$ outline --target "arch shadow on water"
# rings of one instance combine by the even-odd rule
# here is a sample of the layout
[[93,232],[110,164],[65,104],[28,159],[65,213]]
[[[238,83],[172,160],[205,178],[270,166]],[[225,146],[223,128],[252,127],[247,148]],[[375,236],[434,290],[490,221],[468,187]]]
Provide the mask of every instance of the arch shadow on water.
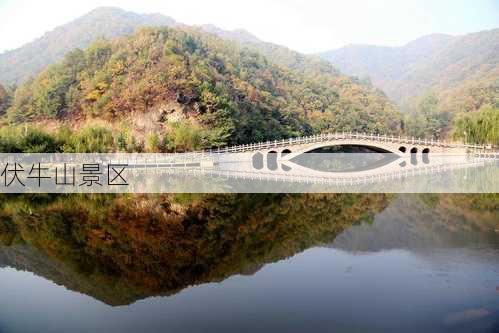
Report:
[[367,146],[347,145],[341,145],[316,149],[294,157],[291,162],[313,170],[325,172],[358,172],[376,169],[387,165],[400,158],[400,156],[380,148]]

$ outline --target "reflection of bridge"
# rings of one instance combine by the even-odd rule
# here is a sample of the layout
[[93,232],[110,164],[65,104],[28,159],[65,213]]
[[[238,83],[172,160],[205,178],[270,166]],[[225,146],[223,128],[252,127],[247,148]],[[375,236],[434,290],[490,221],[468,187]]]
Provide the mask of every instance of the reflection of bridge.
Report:
[[[216,179],[235,180],[240,179],[244,180],[270,182],[280,182],[345,186],[346,187],[365,184],[373,184],[418,176],[426,176],[439,174],[456,170],[470,169],[487,166],[486,162],[482,159],[473,159],[469,161],[462,161],[459,163],[437,163],[433,165],[424,165],[409,167],[407,168],[397,161],[399,168],[390,168],[383,167],[367,171],[342,173],[324,172],[303,168],[290,168],[289,171],[267,171],[243,170],[239,167],[229,169],[223,168],[191,168],[179,170],[177,169],[168,169],[167,173],[171,176],[185,174],[196,176],[206,177]],[[267,188],[265,192],[273,192],[273,190]]]

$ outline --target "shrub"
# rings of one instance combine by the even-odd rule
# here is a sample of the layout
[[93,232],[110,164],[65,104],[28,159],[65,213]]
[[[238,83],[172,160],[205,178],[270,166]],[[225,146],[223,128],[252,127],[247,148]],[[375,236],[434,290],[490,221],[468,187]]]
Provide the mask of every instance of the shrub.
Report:
[[147,151],[153,153],[157,153],[162,151],[161,142],[160,138],[157,133],[150,133],[147,138],[147,142],[146,149]]
[[58,140],[55,136],[36,128],[28,127],[5,127],[0,129],[0,152],[5,153],[53,153],[61,151],[63,143]]
[[61,145],[55,137],[47,133],[35,128],[31,129],[28,129],[25,133],[21,138],[19,144],[20,150],[25,153],[55,153],[61,151]]
[[175,123],[172,129],[172,133],[173,145],[176,151],[188,151],[195,150],[201,148],[201,134],[199,129],[184,123]]
[[114,150],[114,140],[112,132],[110,130],[103,127],[95,127],[89,126],[82,129],[82,130],[71,137],[64,147],[64,152],[73,153],[106,153]]

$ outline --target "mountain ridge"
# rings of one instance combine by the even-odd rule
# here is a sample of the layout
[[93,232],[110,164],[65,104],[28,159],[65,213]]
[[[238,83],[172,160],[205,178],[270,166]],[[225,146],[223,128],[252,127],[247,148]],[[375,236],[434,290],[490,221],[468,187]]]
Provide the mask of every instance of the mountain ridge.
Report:
[[[457,87],[466,80],[479,78],[483,76],[488,77],[488,72],[497,70],[499,59],[499,29],[491,29],[458,36],[454,36],[443,34],[430,34],[409,42],[403,46],[397,47],[391,47],[371,45],[352,45],[318,54],[323,58],[331,62],[345,74],[362,77],[366,76],[370,77],[373,83],[387,93],[389,97],[401,105],[429,90],[435,89],[439,90]],[[488,68],[479,68],[483,66]]]
[[[18,85],[31,76],[36,75],[47,66],[62,59],[65,54],[76,48],[84,49],[99,38],[111,39],[132,34],[141,27],[179,27],[188,26],[175,20],[171,17],[158,13],[147,13],[141,14],[124,10],[118,7],[97,7],[84,15],[44,33],[43,35],[17,48],[0,52],[0,84],[8,85],[13,84]],[[231,40],[242,43],[264,43],[245,29],[225,30],[211,24],[195,26],[202,30],[216,35],[224,39]],[[105,22],[113,22],[107,26]]]
[[[150,26],[172,26],[177,24],[172,18],[158,14],[138,14],[122,10],[115,7],[99,7],[74,20],[45,33],[40,37],[18,48],[0,54],[0,84],[20,84],[30,76],[34,76],[47,66],[62,59],[70,50],[86,47],[99,38],[113,38],[133,33],[138,28],[145,25]],[[111,16],[120,18],[122,20],[108,20]]]

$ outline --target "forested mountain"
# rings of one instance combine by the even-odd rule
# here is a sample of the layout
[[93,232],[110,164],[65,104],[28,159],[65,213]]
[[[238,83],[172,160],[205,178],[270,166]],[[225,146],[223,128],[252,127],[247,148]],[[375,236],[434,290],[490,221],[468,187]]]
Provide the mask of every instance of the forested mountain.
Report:
[[241,43],[264,43],[255,36],[249,32],[243,29],[238,29],[230,31],[222,29],[214,25],[209,24],[199,26],[203,31],[214,34],[224,39],[230,40]]
[[[73,21],[46,33],[40,38],[17,49],[0,54],[0,83],[6,85],[19,84],[28,77],[37,74],[48,65],[61,60],[70,51],[77,48],[85,48],[98,39],[103,38],[110,39],[131,34],[141,27],[156,27],[165,26],[170,27],[183,26],[172,18],[161,14],[140,14],[113,7],[100,7]],[[207,32],[215,34],[222,38],[243,43],[260,43],[260,40],[245,30],[239,29],[232,31],[223,30],[213,25],[201,25],[201,29]]]
[[[187,26],[177,22],[172,18],[158,14],[139,14],[112,7],[100,7],[74,21],[59,27],[40,38],[26,45],[15,50],[0,54],[0,83],[6,86],[12,84],[20,84],[24,79],[37,74],[47,66],[63,59],[64,55],[77,48],[83,49],[99,39],[110,39],[133,34],[139,27],[157,27],[162,26],[182,28]],[[247,31],[240,29],[230,31],[221,29],[211,24],[196,26],[204,31],[218,36],[223,39],[233,41],[264,54],[268,59],[277,64],[294,69],[309,71],[331,69],[329,65],[311,56],[307,56],[291,50],[285,47],[262,41]],[[335,74],[340,74],[333,69]]]
[[[373,83],[384,91],[405,110],[422,119],[426,126],[419,135],[423,135],[445,129],[453,119],[455,128],[462,127],[454,131],[459,135],[464,131],[469,131],[468,136],[474,137],[476,141],[498,141],[499,134],[491,134],[486,138],[476,137],[473,133],[473,123],[483,121],[492,124],[497,118],[492,119],[487,115],[493,115],[499,111],[499,28],[461,36],[432,35],[416,40],[403,47],[351,46],[321,54],[322,57],[329,60],[347,74],[371,78]],[[477,111],[481,114],[468,115],[467,113]],[[407,124],[413,128],[417,128],[419,124]],[[470,119],[463,122],[466,117],[474,117],[480,119]]]
[[51,66],[34,79],[17,88],[8,117],[13,122],[32,122],[57,121],[78,129],[92,119],[108,120],[106,127],[144,141],[154,141],[157,151],[162,142],[187,149],[283,138],[288,136],[330,130],[353,130],[394,133],[400,130],[399,114],[383,94],[337,73],[332,66],[314,59],[301,61],[301,70],[292,70],[274,63],[258,52],[234,42],[224,40],[195,28],[179,27],[175,29],[167,28],[145,28],[131,36],[109,41],[97,41],[84,51],[78,49],[69,53],[62,62]]

